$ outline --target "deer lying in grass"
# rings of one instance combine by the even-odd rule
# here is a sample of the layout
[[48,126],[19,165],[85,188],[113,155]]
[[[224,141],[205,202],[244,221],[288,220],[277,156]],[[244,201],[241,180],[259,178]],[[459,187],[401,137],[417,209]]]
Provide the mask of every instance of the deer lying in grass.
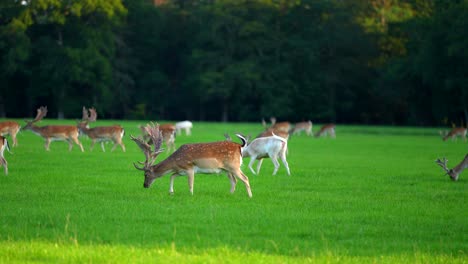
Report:
[[39,121],[45,117],[47,113],[47,107],[41,107],[37,110],[37,114],[34,120],[30,121],[26,121],[27,123],[23,130],[30,130],[45,139],[45,148],[48,152],[50,149],[50,143],[55,140],[66,141],[69,143],[69,151],[71,151],[73,147],[73,142],[79,146],[82,152],[84,151],[83,147],[81,143],[78,139],[79,133],[77,126],[67,125],[51,125],[39,127],[34,124]]
[[241,171],[240,167],[242,163],[242,149],[245,147],[246,141],[244,137],[237,135],[242,141],[242,144],[225,141],[208,143],[188,144],[183,145],[163,161],[154,165],[153,164],[158,155],[164,151],[161,149],[162,141],[162,136],[158,126],[147,125],[144,130],[149,135],[154,146],[154,151],[151,151],[151,147],[142,139],[131,136],[131,138],[141,149],[145,153],[146,161],[140,162],[142,168],[134,164],[136,169],[144,171],[145,178],[144,187],[149,188],[155,179],[159,178],[167,174],[171,174],[169,191],[172,195],[174,191],[173,187],[175,177],[182,175],[187,175],[190,193],[193,194],[194,177],[195,173],[218,173],[225,170],[231,183],[231,194],[235,191],[237,181],[236,176],[244,183],[249,197],[252,197],[252,194],[248,177]]
[[192,122],[190,121],[180,121],[182,122],[177,122],[175,125],[176,130],[179,135],[181,134],[182,130],[185,130],[186,135],[191,135],[191,130],[193,126]]
[[444,169],[446,173],[453,181],[457,181],[459,177],[459,174],[466,168],[468,168],[468,153],[461,162],[453,168],[452,169],[448,169],[447,164],[448,160],[444,157],[442,160],[438,159],[435,162]]
[[459,136],[464,139],[464,142],[466,142],[466,140],[467,128],[460,127],[458,128],[454,128],[451,130],[447,132],[448,131],[441,132],[443,131],[440,131],[443,141],[445,141],[449,138],[453,139],[452,140],[452,141],[457,139],[457,136]]
[[326,124],[321,127],[321,128],[315,135],[315,137],[321,137],[322,135],[326,136],[328,133],[330,136],[330,137],[334,138],[336,137],[335,130],[336,125],[334,124]]
[[312,135],[312,129],[313,125],[311,121],[310,120],[306,122],[300,122],[295,124],[294,128],[292,130],[292,134],[295,135],[297,134],[298,135],[303,131],[305,131],[306,135],[308,136]]
[[82,122],[78,123],[78,127],[81,132],[89,137],[92,141],[90,149],[92,151],[96,142],[100,142],[103,153],[105,150],[104,143],[110,141],[114,143],[111,151],[114,151],[118,144],[122,148],[123,153],[126,151],[125,146],[122,140],[125,133],[124,129],[120,125],[106,126],[101,126],[89,128],[89,122],[95,122],[97,118],[97,111],[93,108],[89,108],[89,115],[87,109],[83,106],[82,118]]
[[8,164],[5,158],[4,157],[4,153],[5,149],[9,151],[10,151],[9,149],[8,142],[6,138],[2,136],[0,136],[0,167],[2,166],[4,167],[4,171],[5,175],[8,175]]
[[0,122],[0,136],[10,135],[12,139],[13,143],[12,145],[13,147],[18,145],[16,136],[18,132],[19,132],[21,127],[20,126],[17,122],[11,121],[2,121],[4,122]]

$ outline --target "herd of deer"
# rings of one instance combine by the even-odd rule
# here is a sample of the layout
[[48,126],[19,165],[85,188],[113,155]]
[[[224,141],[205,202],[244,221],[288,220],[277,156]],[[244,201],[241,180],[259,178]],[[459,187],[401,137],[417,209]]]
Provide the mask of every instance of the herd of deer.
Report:
[[[273,176],[277,173],[280,166],[278,159],[279,157],[283,163],[289,176],[290,171],[286,156],[288,150],[287,143],[290,135],[296,135],[304,131],[306,135],[312,136],[312,121],[296,123],[293,127],[289,122],[276,122],[276,118],[272,118],[270,127],[262,120],[265,130],[250,142],[248,137],[239,134],[235,135],[241,140],[241,144],[233,142],[229,135],[225,134],[226,140],[217,142],[190,144],[183,145],[176,150],[175,145],[175,135],[185,130],[187,136],[191,134],[192,123],[188,121],[179,122],[175,124],[150,124],[140,127],[142,133],[140,137],[129,136],[143,152],[146,159],[138,165],[134,163],[136,169],[144,171],[144,188],[150,187],[154,180],[167,174],[171,174],[169,192],[174,193],[173,185],[175,177],[182,175],[188,175],[189,190],[193,194],[194,173],[218,173],[225,170],[231,183],[231,194],[235,190],[237,179],[241,180],[245,185],[249,198],[252,194],[248,177],[241,171],[242,157],[250,157],[249,168],[254,174],[259,174],[263,159],[269,157],[274,165]],[[125,131],[120,125],[89,127],[89,123],[96,121],[97,113],[94,108],[87,109],[83,106],[82,119],[76,126],[70,125],[55,125],[39,126],[35,124],[47,115],[47,107],[40,107],[35,118],[27,123],[22,129],[29,130],[45,139],[45,150],[49,150],[51,141],[57,140],[68,141],[70,151],[75,143],[84,151],[83,147],[78,138],[81,133],[87,136],[92,140],[91,151],[96,142],[100,142],[102,151],[105,151],[104,142],[110,141],[114,143],[112,151],[119,145],[125,153],[125,146],[122,141]],[[8,174],[7,162],[4,157],[4,149],[9,150],[8,142],[4,136],[10,135],[15,147],[18,143],[16,137],[21,128],[18,123],[11,121],[0,122],[0,165],[4,167],[5,174]],[[447,158],[437,159],[436,163],[443,168],[452,180],[456,181],[461,171],[468,167],[468,155],[466,155],[462,162],[450,170],[447,166]],[[314,136],[318,137],[328,135],[335,139],[335,124],[325,124]],[[443,140],[460,136],[466,140],[467,128],[456,128],[448,133],[443,134]],[[166,146],[168,152],[175,151],[161,162],[154,164],[157,156],[163,151],[162,146],[163,142]],[[252,167],[255,160],[258,160],[256,172]]]

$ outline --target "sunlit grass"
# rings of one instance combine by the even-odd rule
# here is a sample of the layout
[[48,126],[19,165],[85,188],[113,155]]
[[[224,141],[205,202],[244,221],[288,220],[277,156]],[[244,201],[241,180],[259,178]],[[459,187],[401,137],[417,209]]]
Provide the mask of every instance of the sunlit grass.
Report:
[[[260,175],[253,175],[247,168],[248,159],[244,160],[243,170],[249,177],[254,198],[249,199],[241,181],[231,195],[229,181],[225,175],[196,175],[193,196],[189,194],[186,176],[175,179],[175,195],[168,195],[169,177],[157,180],[150,189],[143,189],[143,174],[132,166],[132,162],[144,160],[144,156],[128,136],[139,133],[137,125],[145,122],[117,122],[125,127],[127,152],[123,153],[119,147],[112,153],[108,144],[104,154],[98,146],[90,153],[88,139],[81,138],[87,152],[83,153],[76,147],[69,153],[67,143],[53,141],[50,153],[44,150],[42,139],[27,130],[19,135],[19,147],[12,149],[13,154],[5,153],[11,170],[8,176],[0,175],[0,262],[137,262],[175,260],[190,262],[294,263],[299,262],[366,263],[426,263],[467,262],[468,235],[467,176],[461,175],[459,182],[452,182],[433,161],[438,157],[446,156],[452,166],[467,153],[467,144],[462,142],[441,142],[436,129],[338,126],[336,139],[299,136],[290,138],[288,159],[292,175],[288,177],[283,166],[272,176],[273,166],[269,160],[264,161]],[[183,135],[177,137],[176,144],[224,140],[223,134],[239,132],[256,136],[261,130],[260,124],[239,124],[195,123],[191,138]],[[158,160],[168,156],[164,152]],[[42,123],[59,123],[47,120]],[[118,123],[109,121],[100,124]]]

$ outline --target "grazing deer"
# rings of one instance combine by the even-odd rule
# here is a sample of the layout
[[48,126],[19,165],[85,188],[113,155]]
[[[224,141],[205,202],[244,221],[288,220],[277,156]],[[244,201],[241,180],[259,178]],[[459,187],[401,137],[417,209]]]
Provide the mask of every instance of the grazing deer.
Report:
[[4,167],[4,171],[5,175],[8,175],[8,165],[6,160],[4,157],[4,152],[6,148],[10,152],[8,142],[6,138],[2,136],[0,136],[0,167],[2,166]]
[[326,136],[328,133],[330,136],[330,137],[334,138],[336,137],[335,130],[336,125],[334,124],[326,124],[321,127],[321,128],[315,135],[315,137],[319,137],[323,135]]
[[466,168],[468,168],[468,153],[461,162],[457,165],[454,168],[450,169],[447,168],[447,164],[448,160],[444,157],[442,160],[438,159],[435,162],[444,169],[446,173],[453,181],[457,181],[460,173]]
[[312,135],[312,129],[313,125],[311,121],[310,120],[306,122],[304,122],[296,123],[293,129],[292,130],[292,134],[296,135],[301,133],[301,131],[305,131],[306,135],[308,136]]
[[[162,135],[162,140],[165,144],[167,148],[167,152],[175,151],[175,145],[176,129],[174,125],[170,124],[161,124],[163,125],[159,125],[159,129]],[[143,139],[148,140],[148,144],[152,144],[151,139],[147,133],[146,132],[146,128],[142,126],[140,126],[141,132],[142,130]]]
[[271,121],[272,124],[270,128],[274,130],[275,131],[282,131],[288,133],[291,129],[291,125],[290,123],[286,121],[277,123],[276,120],[277,119],[273,117],[272,116]]
[[[272,175],[276,175],[280,165],[278,161],[278,157],[280,157],[287,171],[287,174],[290,175],[290,170],[286,158],[287,144],[287,140],[282,137],[275,135],[272,131],[272,136],[256,138],[245,147],[242,149],[242,153],[243,157],[251,157],[249,164],[249,169],[255,174],[259,174],[262,163],[264,158],[269,157],[272,161],[275,167]],[[258,160],[257,169],[257,173],[253,170],[252,166],[255,160]]]
[[16,122],[12,121],[2,121],[4,122],[0,122],[0,136],[11,135],[12,141],[13,139],[13,145],[11,146],[16,146],[18,145],[16,136],[18,132],[19,132],[21,127],[19,126],[21,125]]
[[77,126],[67,125],[50,125],[39,127],[34,124],[39,121],[45,117],[47,113],[47,107],[41,107],[37,110],[37,114],[34,120],[30,121],[26,121],[27,123],[23,130],[29,130],[45,139],[45,148],[48,152],[50,149],[50,145],[51,141],[59,140],[60,141],[67,141],[69,144],[69,151],[71,151],[73,147],[73,142],[77,144],[80,148],[82,152],[84,151],[83,147],[81,143],[78,139],[79,133]]
[[187,121],[176,122],[175,126],[177,133],[177,134],[181,134],[182,130],[185,130],[186,135],[191,135],[191,130],[193,126],[192,122],[188,121]]
[[125,146],[123,143],[122,139],[125,133],[124,129],[120,125],[106,126],[101,126],[89,128],[89,122],[95,122],[97,118],[97,111],[93,108],[89,108],[89,116],[88,114],[88,110],[83,106],[82,118],[82,122],[78,123],[78,127],[81,132],[89,137],[92,141],[90,149],[92,151],[96,142],[100,142],[101,144],[102,151],[105,152],[104,142],[112,141],[114,144],[111,151],[114,151],[118,144],[121,148],[124,153],[126,151]]
[[449,138],[453,139],[452,140],[452,141],[457,139],[457,136],[459,136],[463,138],[465,143],[466,141],[467,128],[459,127],[458,128],[454,128],[450,131],[449,132],[445,131],[444,132],[440,131],[440,133],[442,136],[443,141],[445,141]]
[[131,138],[141,149],[144,153],[146,158],[145,162],[140,162],[142,168],[134,164],[135,168],[145,172],[144,188],[149,188],[155,179],[159,178],[167,174],[171,174],[169,193],[174,193],[173,185],[175,177],[181,175],[187,175],[190,193],[193,194],[194,177],[195,173],[218,173],[222,171],[226,171],[231,183],[231,194],[235,191],[237,181],[236,177],[240,179],[245,185],[249,197],[252,197],[250,185],[248,177],[241,171],[240,167],[242,163],[242,148],[245,147],[246,141],[241,135],[236,135],[244,142],[241,144],[225,141],[208,143],[188,144],[183,145],[166,159],[154,165],[153,164],[158,155],[162,152],[161,148],[162,142],[162,136],[159,130],[159,125],[153,126],[147,125],[144,130],[149,135],[154,146],[154,151],[151,153],[151,147],[142,139],[131,136]]

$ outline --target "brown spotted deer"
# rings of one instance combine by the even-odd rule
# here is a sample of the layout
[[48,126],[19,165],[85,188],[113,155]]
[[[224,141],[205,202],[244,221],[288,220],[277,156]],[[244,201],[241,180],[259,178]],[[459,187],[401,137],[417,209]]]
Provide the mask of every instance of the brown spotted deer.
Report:
[[277,119],[273,117],[270,119],[272,124],[270,128],[271,129],[274,131],[280,131],[288,133],[291,129],[291,125],[290,123],[286,121],[277,123],[276,120]]
[[6,138],[2,136],[0,136],[0,167],[2,166],[4,167],[4,171],[5,175],[8,175],[8,164],[5,158],[4,157],[4,153],[5,149],[9,151],[10,151],[9,149],[8,142]]
[[88,111],[84,106],[83,108],[82,117],[82,121],[78,125],[79,130],[84,134],[89,137],[92,141],[90,148],[92,151],[96,142],[100,142],[101,147],[103,152],[105,152],[104,142],[112,141],[114,145],[110,151],[114,151],[118,144],[121,148],[124,153],[126,151],[125,146],[122,140],[125,133],[124,129],[120,125],[106,126],[101,126],[89,128],[89,122],[95,122],[97,118],[97,111],[93,108],[89,108],[89,116]]
[[18,145],[16,135],[17,137],[17,134],[20,130],[20,124],[16,123],[18,122],[10,121],[2,121],[4,122],[0,122],[0,136],[10,135],[12,139],[13,143],[12,146],[16,146]]
[[442,136],[443,141],[445,141],[449,138],[453,139],[452,140],[452,141],[457,139],[457,136],[459,136],[464,139],[464,142],[466,142],[466,140],[467,128],[459,127],[455,128],[452,129],[452,130],[448,132],[446,131],[444,132],[440,131],[440,133]]
[[144,153],[146,158],[145,162],[139,162],[142,166],[140,167],[134,164],[136,169],[144,171],[145,178],[144,183],[144,188],[149,188],[155,180],[167,174],[171,174],[169,191],[172,195],[174,192],[173,186],[175,177],[182,175],[187,175],[190,193],[193,194],[194,174],[199,173],[216,174],[222,171],[226,171],[231,184],[231,194],[235,191],[237,181],[236,177],[244,183],[249,197],[252,197],[252,194],[248,177],[241,171],[240,167],[242,163],[242,148],[245,147],[246,141],[242,136],[236,135],[242,140],[242,144],[226,141],[207,143],[187,144],[183,145],[163,161],[153,165],[158,155],[164,151],[161,149],[162,141],[162,136],[158,125],[146,125],[145,132],[149,135],[154,146],[154,150],[152,152],[150,145],[145,142],[145,140],[131,136],[131,138],[141,149]]
[[313,125],[311,121],[310,120],[306,122],[300,122],[295,124],[294,128],[292,130],[292,134],[294,135],[298,135],[303,131],[305,132],[307,136],[313,135],[312,134],[312,129]]
[[437,159],[435,162],[444,169],[446,173],[453,181],[457,181],[459,177],[459,174],[466,168],[468,168],[468,153],[461,162],[453,168],[452,169],[448,169],[447,164],[448,160],[444,157],[441,161],[441,159]]
[[69,151],[71,151],[73,147],[73,142],[79,146],[82,152],[84,151],[83,147],[81,143],[78,138],[79,134],[78,127],[71,125],[50,125],[39,127],[34,124],[39,121],[45,117],[47,113],[47,107],[41,107],[37,110],[37,114],[34,120],[30,121],[26,121],[27,123],[23,130],[29,130],[45,139],[45,148],[48,152],[50,149],[50,145],[51,141],[67,141],[69,144]]
[[325,136],[329,134],[330,136],[330,137],[334,138],[336,137],[335,130],[336,125],[334,124],[326,124],[321,127],[321,128],[315,135],[315,137],[321,137],[322,135]]

